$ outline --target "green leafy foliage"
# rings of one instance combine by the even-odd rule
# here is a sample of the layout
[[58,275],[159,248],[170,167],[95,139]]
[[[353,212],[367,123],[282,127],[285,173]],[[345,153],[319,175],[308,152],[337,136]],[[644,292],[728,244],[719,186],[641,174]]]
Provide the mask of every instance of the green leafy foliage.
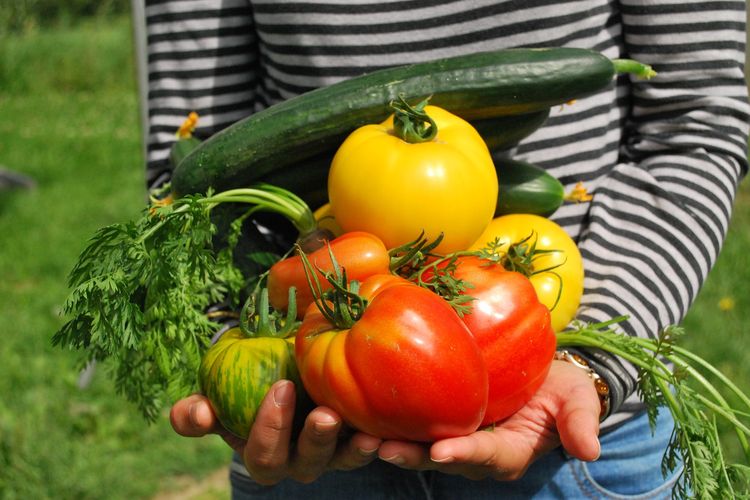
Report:
[[72,317],[53,337],[53,343],[82,351],[84,361],[112,359],[117,390],[136,404],[147,419],[154,420],[164,403],[186,395],[197,388],[197,372],[201,356],[219,326],[205,314],[209,306],[227,300],[236,306],[245,279],[233,263],[232,253],[237,237],[228,238],[232,244],[217,251],[212,243],[216,230],[209,213],[211,206],[192,196],[174,204],[145,210],[139,220],[110,225],[99,230],[82,253],[70,274],[69,283],[72,291],[63,309]]
[[[63,310],[71,318],[53,337],[53,344],[81,351],[84,364],[93,360],[106,360],[113,371],[117,390],[137,405],[145,418],[152,422],[164,406],[197,390],[200,361],[219,326],[208,313],[209,307],[222,303],[231,309],[238,309],[243,293],[258,278],[258,263],[270,261],[268,252],[251,252],[242,256],[247,261],[240,270],[234,255],[247,218],[261,210],[283,215],[304,235],[317,227],[310,208],[299,198],[287,191],[270,185],[259,185],[255,187],[230,190],[215,194],[185,196],[174,201],[154,199],[136,220],[109,225],[97,231],[79,257],[69,276],[70,293]],[[220,234],[213,219],[214,209],[221,205],[235,208],[216,212],[223,226]],[[245,206],[238,216],[236,208]]]

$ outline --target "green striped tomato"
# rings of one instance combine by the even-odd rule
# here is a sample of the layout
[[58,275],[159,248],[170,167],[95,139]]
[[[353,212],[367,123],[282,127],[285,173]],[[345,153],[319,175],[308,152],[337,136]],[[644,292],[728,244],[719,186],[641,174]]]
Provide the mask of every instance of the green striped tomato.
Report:
[[208,399],[218,419],[227,430],[242,438],[247,438],[258,408],[272,384],[281,379],[293,380],[298,388],[302,388],[294,358],[294,337],[286,338],[264,337],[248,337],[238,328],[233,328],[224,333],[218,341],[207,351],[202,360],[199,372],[199,381],[202,392]]

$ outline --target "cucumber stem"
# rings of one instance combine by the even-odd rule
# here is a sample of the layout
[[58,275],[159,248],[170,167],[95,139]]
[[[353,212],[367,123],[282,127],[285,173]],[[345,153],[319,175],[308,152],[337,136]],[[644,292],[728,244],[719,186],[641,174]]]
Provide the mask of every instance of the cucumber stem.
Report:
[[612,61],[616,73],[628,73],[633,75],[640,79],[648,80],[657,74],[650,65],[644,64],[632,59],[614,59]]

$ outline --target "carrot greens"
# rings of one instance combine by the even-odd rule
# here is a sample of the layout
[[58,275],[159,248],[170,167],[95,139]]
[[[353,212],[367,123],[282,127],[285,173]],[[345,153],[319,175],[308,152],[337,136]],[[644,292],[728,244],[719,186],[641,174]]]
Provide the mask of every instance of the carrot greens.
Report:
[[[659,409],[666,408],[673,416],[675,427],[662,462],[662,470],[665,474],[676,469],[681,462],[684,466],[672,496],[679,498],[744,498],[750,485],[750,468],[744,464],[726,462],[718,436],[717,419],[723,419],[733,428],[746,457],[750,461],[749,435],[750,399],[728,378],[699,356],[676,345],[676,341],[684,333],[681,327],[673,326],[666,327],[657,338],[647,339],[628,336],[616,331],[613,326],[626,318],[622,317],[598,324],[577,324],[575,329],[557,333],[558,347],[584,347],[601,349],[632,363],[638,371],[638,392],[647,407],[650,422],[653,427]],[[734,407],[723,395],[728,391],[741,408]],[[718,387],[710,380],[717,380]]]
[[[169,203],[154,200],[137,220],[110,225],[97,231],[79,257],[69,276],[70,293],[63,310],[70,318],[53,337],[54,344],[81,351],[83,365],[93,360],[107,361],[106,366],[113,370],[116,389],[136,405],[147,420],[153,421],[165,405],[196,390],[198,366],[211,338],[220,326],[215,315],[207,314],[210,307],[220,303],[236,306],[251,277],[243,274],[234,255],[246,217],[258,211],[269,211],[282,214],[303,234],[318,227],[308,206],[295,195],[274,186],[261,185],[253,188],[236,189],[215,194],[186,196]],[[212,212],[221,204],[251,207],[232,220],[228,229],[220,238]],[[276,256],[259,247],[247,258],[259,260],[259,268],[268,267]],[[254,241],[263,239],[258,234]]]

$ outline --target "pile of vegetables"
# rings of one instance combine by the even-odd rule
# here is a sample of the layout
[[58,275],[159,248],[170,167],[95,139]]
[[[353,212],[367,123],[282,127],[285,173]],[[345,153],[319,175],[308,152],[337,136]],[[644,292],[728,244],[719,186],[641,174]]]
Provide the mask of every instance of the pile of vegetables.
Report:
[[[101,359],[112,370],[117,388],[151,421],[174,400],[199,390],[208,397],[222,425],[240,437],[247,436],[261,400],[273,382],[285,377],[296,382],[302,408],[316,403],[332,407],[354,428],[385,438],[431,441],[470,433],[512,415],[529,400],[545,379],[557,347],[596,347],[626,359],[640,370],[639,389],[654,422],[658,406],[667,406],[677,425],[664,461],[668,469],[679,459],[686,464],[677,495],[734,496],[747,477],[746,466],[725,463],[716,431],[716,417],[731,423],[748,457],[750,399],[714,367],[674,343],[680,328],[670,327],[655,340],[634,338],[616,332],[618,318],[595,326],[573,322],[583,291],[583,262],[574,241],[548,217],[565,201],[562,185],[541,168],[497,155],[540,127],[551,108],[602,90],[621,71],[648,78],[654,71],[632,60],[611,60],[591,50],[562,49],[503,50],[383,70],[308,93],[261,111],[201,143],[191,136],[195,115],[182,128],[171,157],[176,165],[171,186],[154,197],[139,219],[106,227],[96,233],[70,273],[71,294],[64,308],[69,318],[52,342],[81,351],[83,363]],[[295,243],[281,249],[271,244],[255,224],[265,211],[284,221],[298,234]],[[238,325],[211,341],[227,318]],[[728,391],[743,407],[734,409],[722,394]]]

